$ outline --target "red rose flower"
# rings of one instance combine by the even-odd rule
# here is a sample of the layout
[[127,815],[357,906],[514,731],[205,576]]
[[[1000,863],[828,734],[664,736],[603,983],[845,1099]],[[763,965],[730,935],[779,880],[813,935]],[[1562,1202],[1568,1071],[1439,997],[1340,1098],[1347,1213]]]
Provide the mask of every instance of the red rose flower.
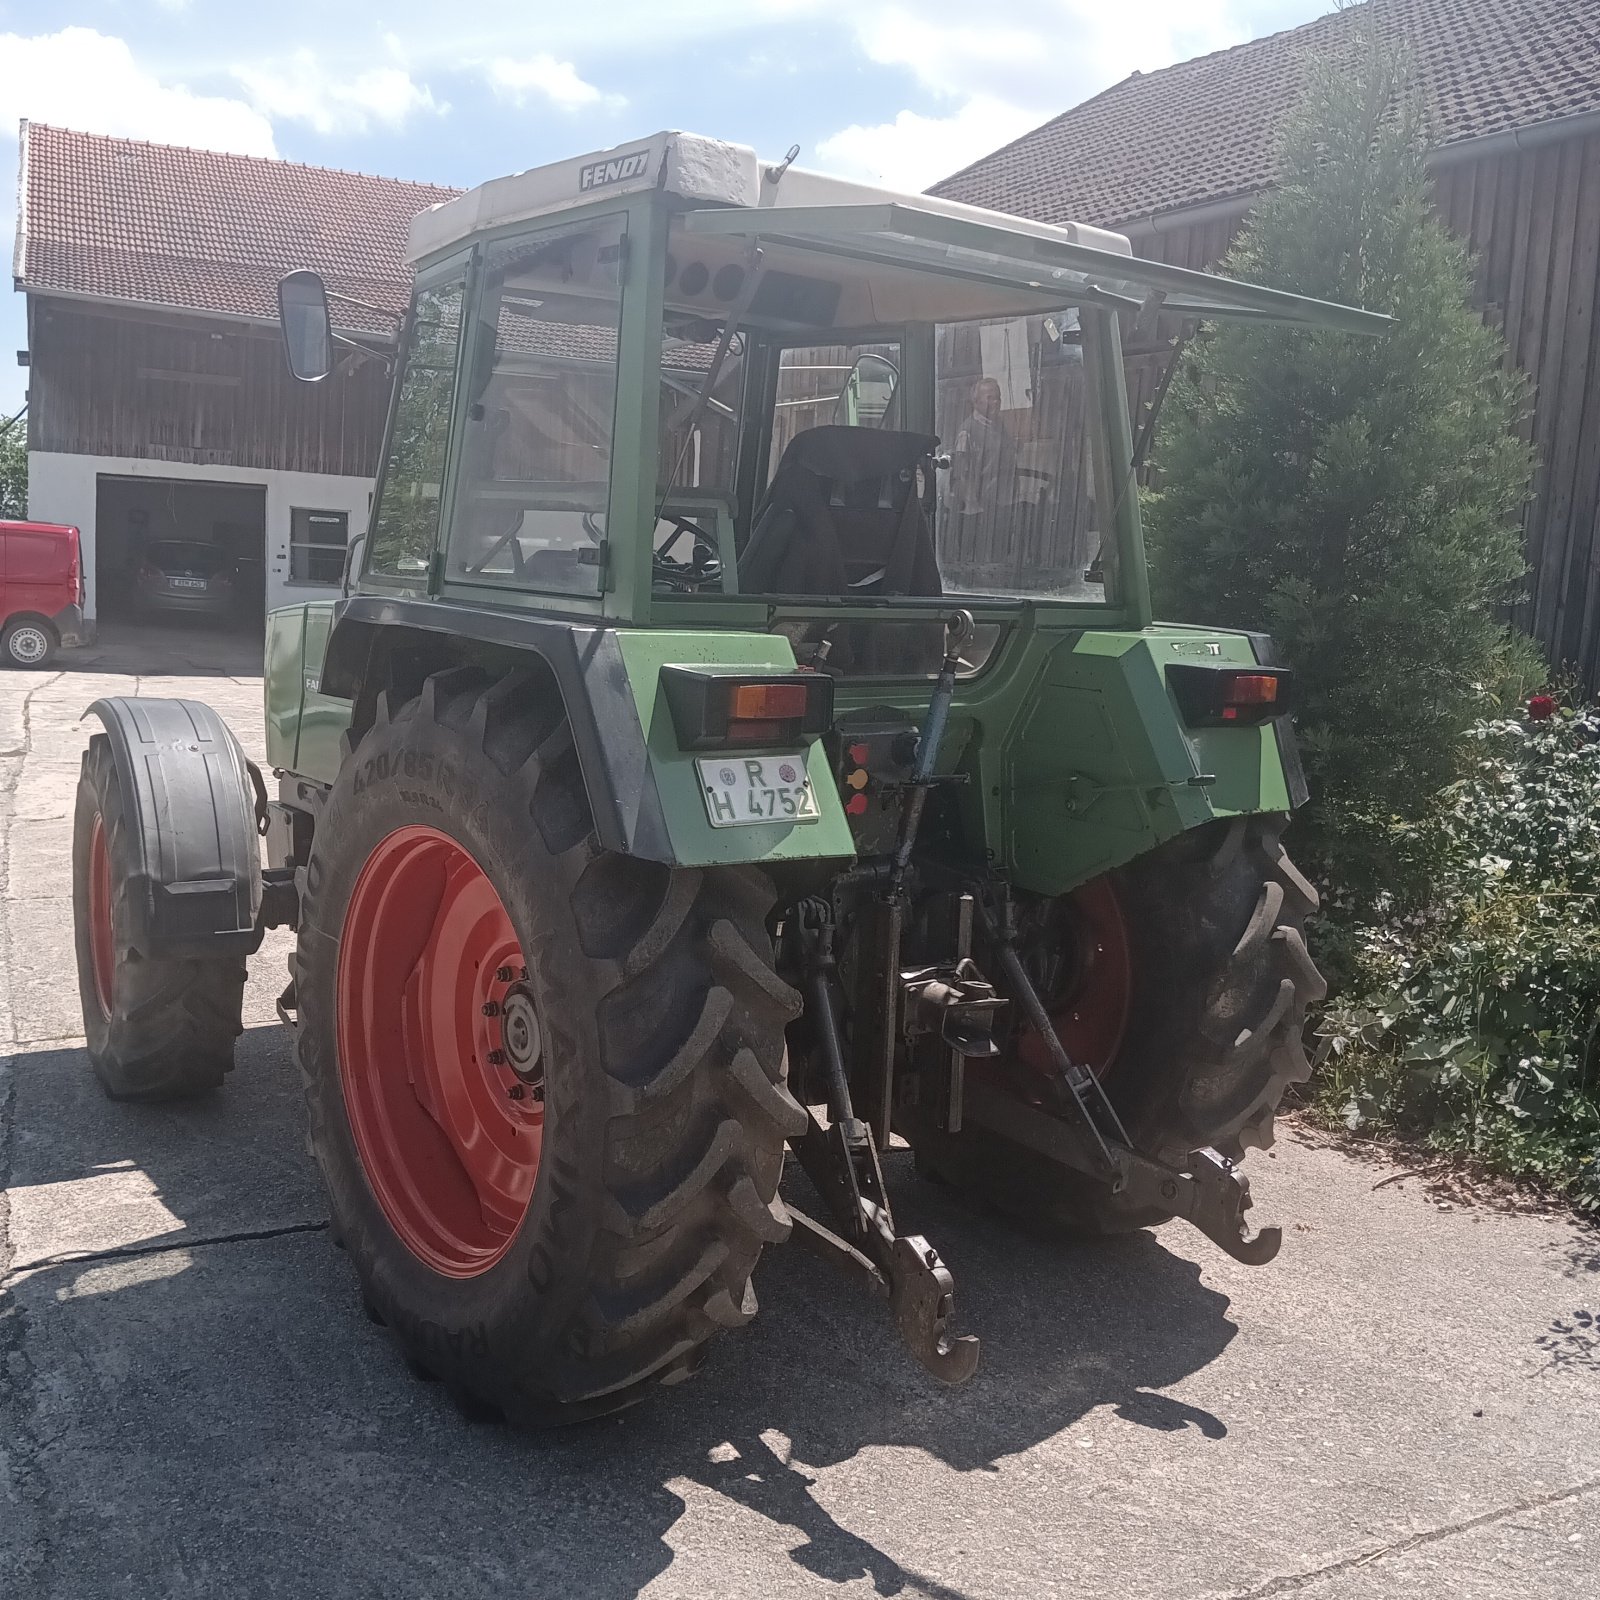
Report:
[[1547,720],[1554,716],[1558,703],[1555,697],[1549,694],[1536,694],[1529,697],[1527,704],[1527,715],[1529,720],[1536,721]]

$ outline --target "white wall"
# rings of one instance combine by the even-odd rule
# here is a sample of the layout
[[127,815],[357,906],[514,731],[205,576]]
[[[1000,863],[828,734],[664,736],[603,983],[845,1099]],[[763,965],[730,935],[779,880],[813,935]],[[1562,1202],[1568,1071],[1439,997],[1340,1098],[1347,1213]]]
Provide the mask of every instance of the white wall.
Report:
[[294,507],[348,513],[351,540],[358,538],[367,525],[373,479],[49,452],[29,452],[29,518],[75,525],[80,529],[84,569],[89,578],[88,613],[96,616],[96,505],[98,475],[259,485],[265,486],[266,537],[265,542],[266,600],[268,609],[336,591],[325,586],[289,580],[291,511]]

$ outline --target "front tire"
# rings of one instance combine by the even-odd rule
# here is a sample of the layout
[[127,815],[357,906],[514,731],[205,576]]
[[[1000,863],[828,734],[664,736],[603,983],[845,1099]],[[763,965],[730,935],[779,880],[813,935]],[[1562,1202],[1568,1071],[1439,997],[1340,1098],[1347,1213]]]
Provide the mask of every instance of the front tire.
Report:
[[[1327,987],[1308,954],[1302,930],[1318,903],[1316,892],[1292,864],[1280,841],[1286,817],[1260,816],[1216,823],[1181,836],[1064,899],[1060,908],[1074,920],[1089,957],[1069,966],[1060,993],[1044,995],[1070,1055],[1096,1071],[1137,1149],[1169,1162],[1208,1146],[1235,1160],[1273,1143],[1275,1111],[1288,1088],[1310,1075],[1302,1041],[1309,1007],[1323,998]],[[1095,1234],[1122,1232],[1168,1220],[1163,1210],[1133,1212],[1111,1200],[1105,1188],[987,1130],[972,1125],[955,1136],[925,1127],[914,1140],[921,1169],[1021,1217]],[[1028,1072],[1042,1070],[1046,1057],[1021,1033],[993,1072],[996,1085],[1027,1096]]]
[[95,733],[83,758],[76,799],[73,842],[74,931],[79,984],[88,1055],[107,1095],[119,1100],[156,1101],[194,1097],[216,1088],[233,1065],[235,1040],[242,1031],[243,994],[247,973],[243,960],[148,958],[131,945],[132,909],[128,903],[136,860],[120,782],[107,735]]
[[774,973],[765,920],[774,896],[766,877],[750,869],[677,869],[604,851],[596,841],[575,749],[552,684],[528,671],[492,683],[464,667],[430,677],[420,697],[380,715],[343,766],[320,815],[303,883],[297,960],[298,1052],[310,1112],[312,1145],[370,1313],[388,1326],[414,1367],[521,1423],[561,1422],[614,1410],[694,1371],[712,1334],[748,1321],[757,1307],[749,1279],[764,1244],[783,1240],[790,1227],[777,1193],[785,1140],[805,1119],[785,1087],[784,1027],[798,1004]]
[[9,666],[26,670],[36,670],[46,666],[58,648],[58,640],[50,624],[38,618],[18,618],[8,623],[0,633],[0,657]]

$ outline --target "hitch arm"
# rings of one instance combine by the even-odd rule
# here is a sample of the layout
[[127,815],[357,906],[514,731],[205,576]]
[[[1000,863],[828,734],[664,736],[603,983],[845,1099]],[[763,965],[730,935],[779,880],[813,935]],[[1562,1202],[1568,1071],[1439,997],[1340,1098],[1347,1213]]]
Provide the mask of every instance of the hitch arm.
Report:
[[1067,1115],[1064,1120],[1043,1116],[1014,1098],[975,1084],[967,1087],[967,1114],[974,1120],[1073,1169],[1105,1181],[1116,1204],[1133,1212],[1145,1207],[1162,1208],[1189,1222],[1235,1259],[1254,1266],[1274,1259],[1281,1245],[1282,1229],[1268,1226],[1252,1236],[1242,1214],[1251,1206],[1248,1181],[1216,1150],[1193,1151],[1176,1167],[1137,1151],[1098,1078],[1069,1056],[1016,948],[1014,915],[1008,896],[997,906],[983,906],[984,925],[994,941],[1008,988],[1050,1053]]
[[[934,1248],[922,1235],[898,1235],[880,1187],[878,1200],[860,1192],[853,1218],[846,1212],[841,1219],[854,1222],[853,1239],[844,1238],[809,1216],[789,1207],[796,1226],[794,1238],[888,1299],[896,1328],[909,1351],[930,1374],[949,1385],[964,1383],[973,1376],[979,1361],[979,1341],[974,1335],[952,1336],[948,1331],[954,1308],[954,1279]],[[867,1166],[881,1184],[876,1150],[866,1124],[858,1124],[867,1149],[851,1148],[834,1127],[825,1130],[811,1117],[807,1131],[793,1146],[808,1176],[838,1216],[850,1190],[839,1166],[862,1161],[857,1191],[871,1187]]]
[[795,1237],[887,1296],[899,1333],[913,1355],[932,1375],[950,1384],[965,1382],[977,1368],[978,1339],[949,1335],[954,1297],[954,1279],[925,1237],[898,1235],[885,1189],[879,1156],[870,1125],[854,1115],[831,985],[835,968],[832,911],[825,901],[809,900],[797,907],[806,995],[829,1071],[830,1121],[825,1129],[808,1110],[806,1131],[790,1145],[843,1232],[838,1233],[791,1207],[797,1229]]

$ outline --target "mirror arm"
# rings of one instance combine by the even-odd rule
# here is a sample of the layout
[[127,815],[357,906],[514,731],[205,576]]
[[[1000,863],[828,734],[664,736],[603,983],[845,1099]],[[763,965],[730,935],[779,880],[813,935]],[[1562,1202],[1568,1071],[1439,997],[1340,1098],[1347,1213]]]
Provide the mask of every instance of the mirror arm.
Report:
[[335,343],[344,346],[362,356],[382,363],[386,371],[392,375],[394,368],[394,359],[392,353],[375,350],[330,329],[330,336]]
[[329,289],[324,284],[324,292],[327,299],[334,300],[359,307],[389,319],[398,327],[404,320],[404,313],[391,310]]

